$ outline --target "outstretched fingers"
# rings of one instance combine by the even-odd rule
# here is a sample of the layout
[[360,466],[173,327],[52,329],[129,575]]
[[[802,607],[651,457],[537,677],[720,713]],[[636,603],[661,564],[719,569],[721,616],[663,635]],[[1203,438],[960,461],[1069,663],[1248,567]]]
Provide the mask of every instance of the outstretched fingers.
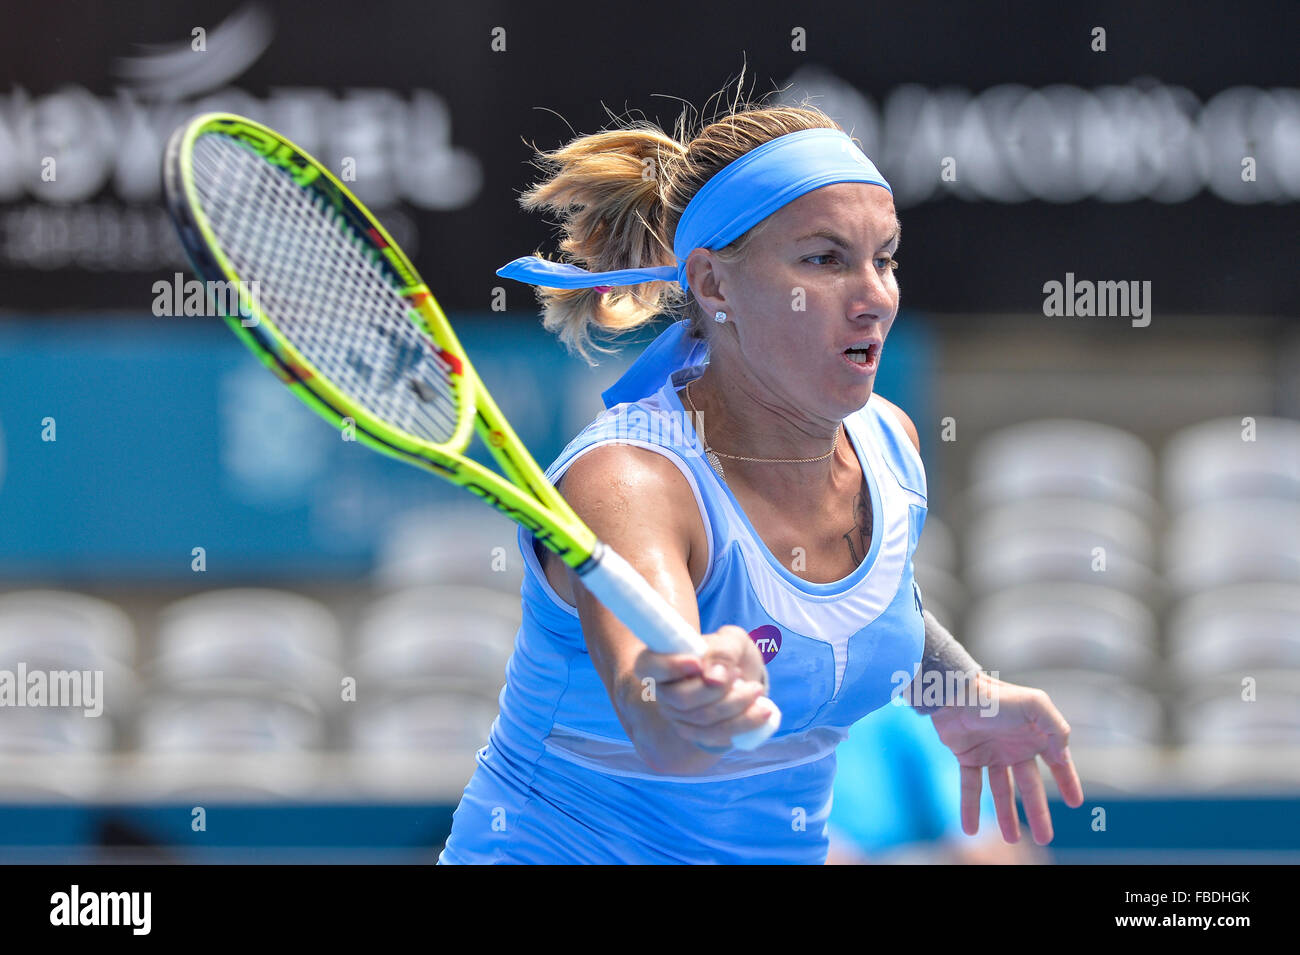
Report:
[[1020,791],[1027,821],[1036,843],[1044,846],[1053,839],[1053,828],[1045,791],[1035,757],[1031,758],[1012,767],[1016,785]]
[[999,824],[1005,841],[1009,843],[1017,843],[1020,838],[1020,829],[1013,789],[1010,768],[1006,766],[995,766],[989,765],[988,770],[990,789],[993,795]]
[[1047,736],[1047,744],[1040,754],[1050,769],[1066,804],[1073,809],[1082,805],[1084,797],[1081,783],[1070,755],[1068,745],[1071,730],[1063,716],[1055,706],[1045,699],[1044,705],[1035,720],[1036,727]]
[[983,767],[962,765],[960,769],[961,801],[961,817],[963,831],[968,835],[978,834],[981,800]]

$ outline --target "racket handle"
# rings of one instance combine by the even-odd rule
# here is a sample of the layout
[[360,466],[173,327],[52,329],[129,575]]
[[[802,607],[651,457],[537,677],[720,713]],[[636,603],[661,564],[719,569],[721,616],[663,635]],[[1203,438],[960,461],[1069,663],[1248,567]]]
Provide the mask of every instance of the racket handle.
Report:
[[[668,654],[685,653],[700,657],[708,651],[707,643],[656,590],[652,588],[638,572],[610,547],[598,542],[591,559],[580,572],[580,580],[589,591],[654,652]],[[781,724],[781,714],[773,701],[764,698],[771,710],[771,715],[766,725],[734,737],[731,743],[739,749],[752,750],[771,736]]]

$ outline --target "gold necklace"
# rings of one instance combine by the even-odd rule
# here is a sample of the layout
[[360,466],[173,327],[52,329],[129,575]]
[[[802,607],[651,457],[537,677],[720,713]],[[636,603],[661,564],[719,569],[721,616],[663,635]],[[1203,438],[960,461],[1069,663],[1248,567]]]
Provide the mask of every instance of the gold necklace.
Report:
[[832,448],[823,455],[808,458],[794,459],[770,459],[732,455],[717,451],[709,447],[704,432],[701,414],[696,407],[690,393],[690,382],[685,387],[684,394],[698,425],[697,429],[706,458],[721,478],[725,475],[719,458],[758,463],[813,463],[827,459],[835,453],[838,442],[839,427],[837,427],[833,440]]

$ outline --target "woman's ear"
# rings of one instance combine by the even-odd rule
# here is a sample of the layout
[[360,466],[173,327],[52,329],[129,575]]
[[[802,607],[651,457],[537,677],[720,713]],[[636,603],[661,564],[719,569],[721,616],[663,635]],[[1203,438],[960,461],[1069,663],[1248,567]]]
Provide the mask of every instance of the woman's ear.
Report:
[[728,311],[728,305],[720,290],[720,277],[718,270],[722,263],[706,249],[697,248],[688,255],[686,273],[688,282],[695,297],[707,315],[713,315],[718,311]]

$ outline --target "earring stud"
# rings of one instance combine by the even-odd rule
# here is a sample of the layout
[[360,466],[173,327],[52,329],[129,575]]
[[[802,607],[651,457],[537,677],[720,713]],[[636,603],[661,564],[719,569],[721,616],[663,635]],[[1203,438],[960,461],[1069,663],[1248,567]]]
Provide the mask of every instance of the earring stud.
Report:
[[724,323],[727,318],[725,311],[718,310],[715,314],[715,321],[719,323]]

